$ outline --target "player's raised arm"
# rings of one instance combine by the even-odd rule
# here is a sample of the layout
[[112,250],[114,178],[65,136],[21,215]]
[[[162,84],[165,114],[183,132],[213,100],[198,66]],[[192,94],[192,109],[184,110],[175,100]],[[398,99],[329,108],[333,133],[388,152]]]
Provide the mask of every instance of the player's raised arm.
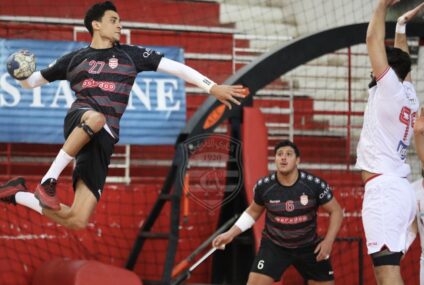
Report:
[[238,105],[241,103],[235,98],[244,98],[248,93],[248,89],[243,87],[242,85],[219,85],[197,71],[190,67],[176,61],[165,58],[162,58],[160,62],[157,71],[163,72],[174,75],[184,80],[201,88],[206,92],[214,96],[218,100],[224,104],[231,110],[231,103]]
[[[424,2],[419,5],[413,9],[410,10],[405,13],[397,19],[396,29],[395,36],[394,47],[400,48],[404,51],[409,54],[409,50],[407,41],[406,32],[406,24],[420,12],[420,10],[424,8]],[[408,74],[405,78],[405,82],[406,81],[412,82],[411,74],[409,72]]]
[[385,48],[385,19],[387,10],[389,6],[393,5],[400,0],[379,0],[375,8],[371,19],[369,23],[367,31],[366,40],[367,47],[372,69],[374,75],[377,80],[382,76],[389,66],[388,63]]

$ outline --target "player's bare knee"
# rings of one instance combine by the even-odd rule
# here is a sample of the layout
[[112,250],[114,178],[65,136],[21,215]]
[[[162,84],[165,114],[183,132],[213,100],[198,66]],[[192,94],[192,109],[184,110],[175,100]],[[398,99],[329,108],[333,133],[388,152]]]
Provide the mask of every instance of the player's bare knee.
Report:
[[246,285],[255,285],[257,284],[272,285],[274,282],[273,278],[272,278],[268,276],[251,272],[249,275]]
[[263,281],[259,283],[258,280],[248,280],[246,284],[246,285],[250,285],[265,284],[270,284],[270,285],[274,283],[272,282]]
[[98,132],[106,123],[106,117],[102,114],[98,112],[94,111],[89,111],[85,113],[81,119],[81,124],[85,124],[85,125],[89,126],[89,128],[95,132]]
[[106,119],[104,115],[100,113],[96,112],[93,111],[83,118],[79,126],[91,139],[94,135],[96,133],[102,129],[106,122]]
[[97,132],[105,125],[106,121],[106,119],[104,115],[100,113],[96,112],[91,112],[89,116],[86,118],[84,122],[91,127],[93,131]]

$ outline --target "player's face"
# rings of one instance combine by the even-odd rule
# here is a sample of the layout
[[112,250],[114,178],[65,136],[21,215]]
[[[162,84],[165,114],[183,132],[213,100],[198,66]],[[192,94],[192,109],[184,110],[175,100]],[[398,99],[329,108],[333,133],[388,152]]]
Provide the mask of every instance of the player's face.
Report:
[[101,37],[104,38],[108,39],[112,42],[116,42],[119,41],[122,27],[119,16],[115,11],[109,10],[105,12],[105,13],[101,20],[99,27],[99,32]]
[[277,151],[275,155],[275,162],[278,173],[279,172],[284,175],[286,175],[296,170],[297,170],[297,164],[298,164],[300,160],[296,155],[294,149],[289,146],[283,146],[285,147],[280,147]]

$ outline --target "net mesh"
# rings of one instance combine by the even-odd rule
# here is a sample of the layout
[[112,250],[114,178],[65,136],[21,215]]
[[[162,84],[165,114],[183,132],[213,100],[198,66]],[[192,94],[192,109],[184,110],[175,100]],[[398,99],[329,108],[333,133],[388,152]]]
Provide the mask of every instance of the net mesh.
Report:
[[[359,174],[353,167],[366,99],[370,68],[365,45],[360,44],[327,54],[293,69],[257,92],[254,104],[264,113],[268,130],[269,150],[269,170],[275,169],[272,162],[272,147],[280,139],[290,137],[299,145],[302,153],[301,167],[325,178],[333,187],[335,194],[345,211],[345,218],[332,257],[335,271],[336,283],[355,284],[375,284],[370,258],[366,255],[361,220],[363,189]],[[374,1],[322,0],[231,0],[225,1],[131,0],[116,2],[124,27],[123,42],[147,46],[178,46],[184,48],[185,63],[216,81],[221,82],[262,54],[291,40],[336,27],[369,21]],[[131,184],[108,184],[87,230],[77,232],[69,231],[22,207],[2,206],[0,218],[0,284],[30,284],[33,274],[42,263],[56,257],[67,257],[75,259],[94,259],[118,266],[124,265],[139,228],[144,222],[159,193],[174,153],[173,146],[131,146],[130,162]],[[89,35],[81,26],[84,13],[93,1],[37,0],[38,1],[0,2],[0,38],[5,39],[72,40],[89,41]],[[59,149],[58,145],[13,144],[4,141],[0,145],[0,171],[2,182],[17,174],[29,177],[29,187],[33,189]],[[219,208],[211,209],[188,196],[183,201],[186,205],[181,213],[180,238],[176,262],[186,257],[217,228]],[[142,279],[160,280],[167,248],[164,241],[148,240],[134,270]],[[422,97],[424,86],[422,39],[409,38],[414,63],[412,75],[415,81],[418,96]],[[406,284],[418,284],[420,247],[416,242],[401,264]],[[187,121],[207,97],[200,89],[187,84]],[[58,189],[62,201],[70,203],[73,197],[69,167],[65,170]],[[209,259],[195,271],[189,282],[207,282],[211,276],[211,264]],[[153,230],[157,232],[169,232],[170,208],[166,206]],[[420,167],[413,148],[408,157],[412,170],[411,181],[418,178]],[[10,98],[4,78],[6,74],[2,74],[0,85],[0,109]],[[415,5],[418,1],[407,1],[391,11],[389,17],[396,18],[400,12]],[[285,277],[285,284],[299,284],[299,276],[290,270]],[[324,234],[329,217],[319,214],[319,232]],[[199,186],[203,200],[208,194],[197,181],[191,181],[192,192]],[[188,172],[205,171],[204,165],[195,164]],[[111,176],[122,176],[121,169],[111,169]],[[218,128],[217,133],[227,133],[228,127],[224,124]],[[223,169],[225,165],[219,164],[216,168]]]

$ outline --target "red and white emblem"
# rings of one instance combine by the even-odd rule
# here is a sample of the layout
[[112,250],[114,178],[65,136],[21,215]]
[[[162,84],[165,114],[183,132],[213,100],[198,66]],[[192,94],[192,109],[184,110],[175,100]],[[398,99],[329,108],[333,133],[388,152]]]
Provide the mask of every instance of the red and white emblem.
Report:
[[118,59],[114,57],[109,59],[109,63],[108,64],[111,69],[116,69],[114,68],[118,67]]
[[306,194],[302,194],[300,198],[300,201],[301,205],[305,206],[307,205],[309,200],[308,201],[308,196]]

